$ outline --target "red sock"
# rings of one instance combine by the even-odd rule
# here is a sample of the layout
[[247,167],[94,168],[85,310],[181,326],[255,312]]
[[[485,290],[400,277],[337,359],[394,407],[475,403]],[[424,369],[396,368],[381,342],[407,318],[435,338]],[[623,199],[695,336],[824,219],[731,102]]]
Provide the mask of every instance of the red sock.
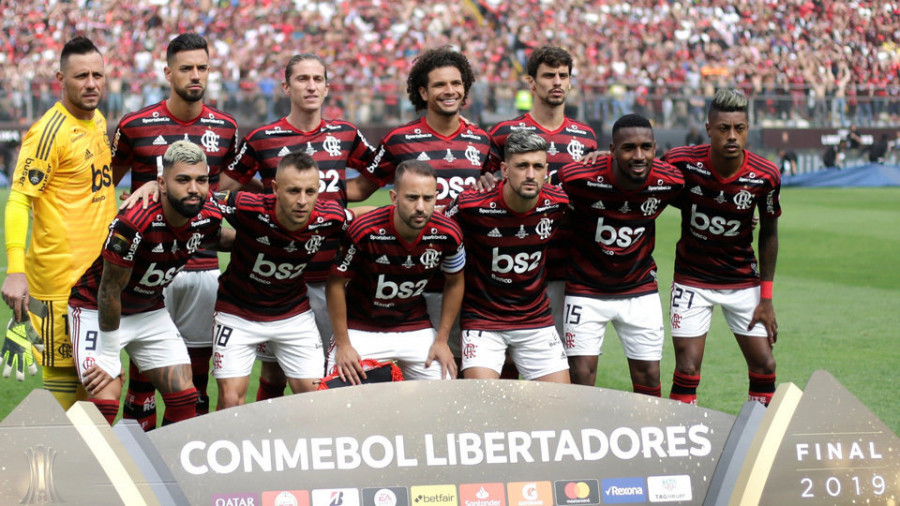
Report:
[[284,385],[274,385],[260,378],[256,399],[256,401],[259,401],[281,397],[284,395]]
[[699,374],[695,376],[684,374],[676,370],[673,376],[673,385],[670,394],[670,399],[677,400],[688,404],[697,405],[697,390],[701,377]]
[[776,374],[761,374],[749,372],[749,383],[748,400],[757,401],[766,406],[768,406],[776,389],[775,385],[776,379]]
[[633,384],[633,391],[636,393],[651,396],[657,397],[661,397],[661,386],[651,387],[634,383]]
[[129,370],[129,380],[123,410],[123,418],[136,420],[145,432],[154,429],[157,425],[156,402],[156,392],[154,387],[148,378],[144,375],[140,373],[134,363],[130,361]]
[[192,378],[194,386],[197,390],[198,394],[196,410],[197,415],[207,414],[209,411],[209,398],[207,392],[209,377],[210,361],[212,354],[212,347],[201,347],[197,348],[188,348],[188,352],[191,360]]
[[163,417],[163,426],[173,423],[192,418],[196,416],[197,391],[193,386],[176,393],[161,394],[166,407]]
[[116,417],[117,416],[120,404],[118,400],[111,400],[95,399],[91,398],[90,401],[95,404],[95,405],[106,420],[110,426],[112,426]]

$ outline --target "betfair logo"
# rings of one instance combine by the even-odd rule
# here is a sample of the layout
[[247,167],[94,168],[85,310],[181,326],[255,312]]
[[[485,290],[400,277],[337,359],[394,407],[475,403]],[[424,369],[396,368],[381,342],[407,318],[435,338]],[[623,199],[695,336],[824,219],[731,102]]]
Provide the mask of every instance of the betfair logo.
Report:
[[435,485],[433,486],[419,486],[411,487],[410,491],[413,498],[412,502],[414,506],[458,506],[458,497],[455,485]]

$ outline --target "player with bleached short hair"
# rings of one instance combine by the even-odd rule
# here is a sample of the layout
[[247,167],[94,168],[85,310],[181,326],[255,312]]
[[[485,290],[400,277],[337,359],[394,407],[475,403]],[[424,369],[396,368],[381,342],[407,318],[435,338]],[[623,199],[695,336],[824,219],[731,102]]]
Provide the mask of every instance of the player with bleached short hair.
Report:
[[[779,170],[773,163],[745,149],[749,128],[748,103],[746,96],[737,89],[718,89],[709,107],[706,129],[710,144],[672,149],[665,158],[683,172],[686,186],[681,199],[681,238],[677,244],[674,279],[671,296],[670,321],[676,360],[671,398],[696,405],[703,355],[714,306],[720,306],[747,363],[749,379],[748,398],[768,405],[775,390],[776,366],[773,350],[777,337],[777,325],[772,299],[772,288],[778,252],[777,221],[781,213],[779,197],[781,179]],[[759,213],[758,261],[753,249],[754,214]]]
[[483,379],[499,379],[508,352],[523,379],[569,383],[568,364],[563,346],[555,326],[546,290],[546,259],[547,247],[566,211],[568,199],[562,189],[544,184],[548,174],[547,142],[535,132],[520,130],[511,133],[506,139],[505,161],[500,166],[505,179],[489,191],[466,190],[448,207],[446,214],[456,220],[463,232],[468,262],[466,273],[466,291],[461,312],[463,377]]
[[163,290],[184,267],[190,257],[204,245],[228,248],[233,240],[233,230],[221,228],[222,214],[216,204],[208,200],[209,172],[205,154],[200,147],[188,141],[175,141],[162,156],[163,171],[157,180],[161,199],[144,210],[140,205],[121,211],[109,226],[109,232],[101,254],[73,287],[69,301],[69,313],[76,366],[89,397],[111,425],[118,412],[122,386],[120,352],[124,348],[141,372],[147,376],[161,393],[166,406],[163,425],[194,417],[197,392],[192,382],[190,360],[185,343],[164,305]]

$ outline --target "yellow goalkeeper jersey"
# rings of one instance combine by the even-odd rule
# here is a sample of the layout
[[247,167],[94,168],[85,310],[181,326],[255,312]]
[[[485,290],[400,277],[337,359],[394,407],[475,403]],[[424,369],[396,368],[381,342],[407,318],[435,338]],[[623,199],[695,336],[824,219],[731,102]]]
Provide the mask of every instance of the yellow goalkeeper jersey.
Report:
[[32,296],[46,300],[68,298],[70,289],[99,254],[110,223],[116,214],[115,190],[112,180],[110,142],[105,117],[97,110],[92,120],[80,120],[71,115],[58,101],[27,133],[22,144],[11,188],[32,197],[33,220],[30,244],[25,256],[25,270]]

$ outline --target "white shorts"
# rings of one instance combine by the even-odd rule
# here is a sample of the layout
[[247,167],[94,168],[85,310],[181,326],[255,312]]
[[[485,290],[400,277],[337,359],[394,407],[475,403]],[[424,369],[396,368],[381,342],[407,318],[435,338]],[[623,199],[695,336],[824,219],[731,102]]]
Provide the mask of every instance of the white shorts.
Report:
[[213,376],[218,378],[250,377],[259,344],[266,343],[267,348],[274,356],[287,377],[297,379],[316,379],[324,376],[324,357],[321,340],[311,310],[282,320],[261,322],[251,321],[229,313],[217,312],[215,316],[216,329],[213,347]]
[[[352,329],[348,330],[350,342],[362,359],[372,359],[380,361],[394,360],[401,369],[406,380],[441,380],[441,364],[434,360],[428,369],[424,365],[436,335],[434,330],[429,328],[415,331],[399,332],[370,332]],[[332,346],[329,350],[327,372],[331,372],[335,365],[336,347]]]
[[565,305],[565,280],[554,280],[552,281],[547,281],[546,288],[546,294],[549,300],[552,316],[555,323],[555,327],[559,336],[565,335],[565,321],[564,317]]
[[[93,364],[110,358],[114,361],[119,360],[120,351],[123,347],[141,372],[152,369],[191,363],[185,344],[167,311],[162,309],[121,317],[119,328],[120,344],[114,348],[105,348],[98,338],[99,325],[98,318],[98,310],[69,307],[70,333],[73,343],[74,356],[77,372],[82,380],[84,371]],[[121,361],[117,373],[121,374]],[[115,372],[103,367],[108,373]]]
[[569,369],[568,361],[562,343],[554,326],[544,328],[500,331],[464,330],[462,334],[462,368],[483,367],[501,373],[508,351],[522,377],[527,381]]
[[711,289],[694,287],[673,282],[670,305],[670,313],[671,333],[673,337],[701,337],[709,332],[714,305],[720,305],[727,324],[734,334],[744,336],[767,337],[767,332],[764,325],[757,323],[752,330],[747,330],[755,309],[760,301],[760,287],[736,289]]
[[[438,292],[425,292],[424,295],[428,313],[433,329],[439,328],[440,318],[442,311],[442,293]],[[460,348],[461,338],[460,319],[458,314],[452,325],[449,336],[448,345],[455,358],[458,359],[461,357]]]
[[213,322],[218,285],[219,269],[198,271],[182,271],[177,274],[170,285],[164,288],[165,303],[168,310],[187,346],[191,348],[212,346]]
[[[323,360],[328,349],[333,332],[328,313],[325,296],[325,287],[326,283],[321,283],[307,284],[307,292],[311,310],[314,315],[317,328],[321,337],[322,346]],[[263,362],[274,363],[278,361],[266,343],[261,343],[258,347],[256,353],[256,358]]]
[[618,299],[601,299],[572,295],[566,296],[566,332],[564,342],[567,356],[594,356],[602,354],[602,347],[607,323],[611,321],[619,336],[626,357],[633,360],[652,361],[661,361],[664,339],[664,329],[661,305],[658,294],[653,293],[640,296]]

